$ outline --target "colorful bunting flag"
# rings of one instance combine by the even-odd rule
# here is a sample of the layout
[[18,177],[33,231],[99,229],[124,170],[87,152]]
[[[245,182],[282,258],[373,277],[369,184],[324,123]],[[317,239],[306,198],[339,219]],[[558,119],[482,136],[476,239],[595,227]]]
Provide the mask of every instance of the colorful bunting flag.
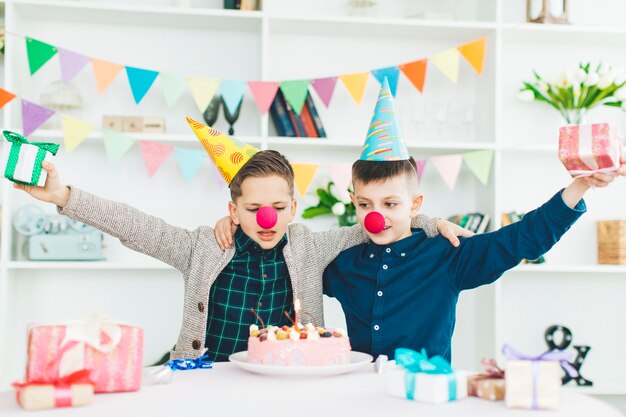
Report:
[[326,107],[328,108],[334,92],[335,84],[336,86],[337,77],[327,77],[313,80],[311,84]]
[[392,96],[395,97],[397,88],[398,80],[399,70],[397,66],[390,67],[377,69],[371,71],[372,73],[379,82],[382,85],[385,78],[387,78]]
[[276,82],[254,81],[249,81],[248,85],[252,94],[256,104],[261,114],[264,115],[267,113],[275,97],[280,84],[281,83]]
[[202,164],[207,158],[206,152],[188,149],[176,147],[175,150],[175,154],[182,172],[183,176],[186,181],[191,181],[195,175],[196,175]]
[[26,44],[30,73],[31,77],[33,75],[57,53],[57,48],[52,45],[48,44],[32,38],[26,37]]
[[280,88],[286,100],[291,107],[295,112],[298,116],[300,114],[308,93],[308,88],[311,80],[290,80],[288,81],[282,81],[280,84]]
[[243,81],[237,80],[223,80],[220,84],[220,93],[222,96],[223,101],[225,105],[231,114],[235,113],[243,98],[243,94],[244,94],[247,88],[247,84]]
[[456,84],[458,82],[459,68],[459,51],[455,48],[453,48],[434,55],[429,58],[430,62],[431,62],[451,81]]
[[423,90],[426,76],[427,64],[427,59],[424,59],[400,65],[399,68],[420,93],[423,93]]
[[24,136],[28,137],[32,132],[36,130],[44,123],[55,113],[54,111],[30,102],[22,99],[22,124]]
[[424,172],[427,161],[428,160],[415,160],[417,173],[418,180],[419,181],[417,182],[421,184],[423,173]]
[[468,167],[483,184],[487,185],[489,178],[494,154],[493,150],[477,150],[479,151],[474,151],[463,154],[463,158]]
[[16,97],[16,95],[9,92],[1,88],[0,89],[0,108],[2,108]]
[[442,178],[451,191],[453,190],[459,175],[463,159],[462,154],[456,154],[452,155],[431,156],[431,161],[440,174]]
[[164,96],[168,107],[172,107],[176,103],[187,88],[187,82],[185,77],[180,75],[169,73],[160,73],[159,79]]
[[460,53],[467,61],[478,74],[482,74],[483,68],[486,49],[486,37],[477,40],[457,47],[457,49]]
[[354,100],[357,105],[361,103],[364,93],[367,81],[369,75],[368,71],[363,73],[347,74],[338,76]]
[[139,104],[154,82],[159,73],[156,71],[148,70],[140,68],[125,66],[128,79],[136,105]]
[[318,169],[319,165],[317,164],[291,163],[292,167],[294,171],[294,178],[296,186],[300,196],[304,196],[308,190],[315,175]]
[[123,69],[122,65],[117,64],[106,61],[96,59],[92,59],[91,62],[95,80],[99,93],[101,94],[108,88],[111,83]]
[[71,153],[76,147],[82,143],[89,134],[93,132],[95,126],[84,121],[66,115],[62,115],[65,148],[67,153]]
[[148,176],[152,177],[154,174],[161,166],[174,149],[173,145],[163,144],[157,142],[142,140],[138,142],[143,156],[144,162],[148,172]]
[[107,156],[110,163],[115,164],[125,155],[135,142],[135,139],[124,133],[105,129],[103,132],[103,140]]
[[338,164],[333,164],[328,167],[330,177],[335,184],[337,188],[340,192],[346,192],[351,184],[352,176],[352,164],[348,163],[342,163]]
[[219,85],[219,79],[192,76],[187,78],[188,83],[196,104],[201,113],[204,113],[216,92]]
[[81,54],[61,48],[58,50],[62,79],[65,84],[69,83],[87,64],[90,60],[89,58]]

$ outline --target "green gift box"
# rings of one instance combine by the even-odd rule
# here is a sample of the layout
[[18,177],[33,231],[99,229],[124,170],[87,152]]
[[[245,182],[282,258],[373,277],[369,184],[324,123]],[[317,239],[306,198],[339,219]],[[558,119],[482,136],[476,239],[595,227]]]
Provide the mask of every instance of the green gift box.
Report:
[[50,160],[52,156],[56,155],[60,145],[55,143],[31,142],[19,134],[11,131],[3,131],[4,138],[10,143],[10,149],[3,152],[3,158],[2,165],[4,168],[4,177],[16,183],[32,186],[37,186],[44,187],[48,173],[42,167],[42,162]]

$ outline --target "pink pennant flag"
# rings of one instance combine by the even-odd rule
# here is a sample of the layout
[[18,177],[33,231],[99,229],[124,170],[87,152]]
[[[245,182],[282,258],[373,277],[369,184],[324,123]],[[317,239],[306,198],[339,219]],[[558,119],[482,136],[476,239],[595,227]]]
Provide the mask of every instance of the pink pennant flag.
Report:
[[59,54],[62,79],[65,84],[69,83],[87,64],[91,60],[85,56],[69,50],[58,48],[58,54]]
[[418,182],[419,183],[421,184],[422,177],[425,167],[427,160],[415,160],[417,172]]
[[223,177],[214,164],[211,164],[214,178],[215,181],[221,190],[225,189],[227,184],[226,183]]
[[280,84],[279,82],[250,81],[249,80],[248,84],[258,108],[262,115],[265,115],[268,111],[274,99]]
[[351,183],[351,171],[352,165],[349,163],[343,163],[339,164],[330,165],[328,169],[330,177],[335,184],[337,188],[340,192],[346,192]]
[[313,80],[311,84],[326,107],[328,107],[330,103],[334,90],[337,79],[336,77],[330,77],[326,78],[322,78]]
[[54,111],[22,99],[22,121],[23,133],[26,137],[36,130],[51,117],[55,113]]
[[453,190],[459,175],[463,159],[463,155],[459,154],[455,154],[453,155],[449,155],[435,156],[431,157],[431,161],[442,177],[444,181],[451,191]]
[[171,145],[150,141],[142,140],[139,142],[145,165],[150,177],[156,172],[174,149],[175,148]]

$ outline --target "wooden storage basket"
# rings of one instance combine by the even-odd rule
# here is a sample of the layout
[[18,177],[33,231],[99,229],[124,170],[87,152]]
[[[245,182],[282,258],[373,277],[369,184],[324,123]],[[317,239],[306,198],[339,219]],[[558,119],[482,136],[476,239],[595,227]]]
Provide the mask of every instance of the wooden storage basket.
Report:
[[626,220],[614,220],[610,221],[597,221],[598,260],[598,264],[626,264]]

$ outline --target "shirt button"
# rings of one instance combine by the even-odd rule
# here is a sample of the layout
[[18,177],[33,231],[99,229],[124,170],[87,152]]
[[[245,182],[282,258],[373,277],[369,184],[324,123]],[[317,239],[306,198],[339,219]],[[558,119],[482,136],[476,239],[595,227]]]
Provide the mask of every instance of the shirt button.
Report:
[[370,258],[373,258],[374,256],[374,254],[370,254]]
[[198,304],[198,309],[200,313],[204,312],[204,303],[200,302]]
[[263,274],[262,276],[263,278],[267,278],[267,274]]
[[385,270],[389,269],[387,268],[389,267],[385,264],[381,267]]
[[378,331],[380,329],[379,325],[375,325],[374,328],[374,330]]
[[387,253],[390,253],[391,251],[390,247],[389,249],[388,247],[386,250]]
[[201,346],[201,342],[198,340],[194,340],[192,343],[192,348],[195,350],[199,350]]
[[377,294],[379,297],[383,296],[383,292],[382,291],[378,291]]
[[405,255],[405,253],[401,253],[401,256],[404,257]]

